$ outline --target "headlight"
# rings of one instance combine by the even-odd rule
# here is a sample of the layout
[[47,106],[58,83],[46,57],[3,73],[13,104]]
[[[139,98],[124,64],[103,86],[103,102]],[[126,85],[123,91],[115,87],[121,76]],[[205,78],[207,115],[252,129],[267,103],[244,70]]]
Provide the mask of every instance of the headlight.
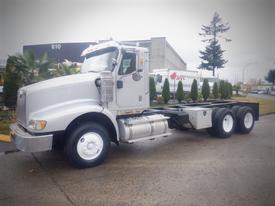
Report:
[[30,120],[28,126],[30,129],[37,130],[41,130],[45,128],[47,123],[47,121],[43,120]]

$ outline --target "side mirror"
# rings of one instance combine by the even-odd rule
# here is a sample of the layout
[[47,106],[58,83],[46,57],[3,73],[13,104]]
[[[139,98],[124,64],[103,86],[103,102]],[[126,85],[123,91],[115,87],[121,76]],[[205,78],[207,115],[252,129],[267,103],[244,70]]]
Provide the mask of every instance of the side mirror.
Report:
[[115,58],[112,58],[112,64],[113,68],[116,66],[118,62],[117,61]]

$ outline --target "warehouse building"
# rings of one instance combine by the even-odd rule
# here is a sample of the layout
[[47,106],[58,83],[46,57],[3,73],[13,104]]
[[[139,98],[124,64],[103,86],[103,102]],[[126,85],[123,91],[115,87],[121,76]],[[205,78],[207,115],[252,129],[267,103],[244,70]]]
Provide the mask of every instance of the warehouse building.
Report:
[[181,57],[175,50],[168,42],[165,37],[154,37],[156,38],[152,38],[149,40],[143,40],[127,41],[123,41],[124,44],[133,45],[138,45],[142,47],[145,47],[149,49],[150,63],[150,72],[151,72],[155,69],[168,69],[181,70],[185,71],[187,66],[186,64]]
[[[148,40],[140,40],[126,41],[122,41],[123,44],[130,45],[137,45],[143,47],[149,48],[150,68],[150,73],[155,69],[170,69],[181,70],[186,71],[186,64],[180,56],[167,41],[165,37],[156,37]],[[23,47],[23,52],[26,52],[28,50],[32,50],[37,58],[46,53],[48,54],[48,57],[58,63],[61,63],[65,61],[69,61],[73,62],[82,63],[84,59],[81,56],[82,51],[92,45],[97,44],[94,42],[83,42],[79,43],[59,43],[49,44],[31,45],[27,45]],[[98,42],[103,42],[107,40],[102,40]]]

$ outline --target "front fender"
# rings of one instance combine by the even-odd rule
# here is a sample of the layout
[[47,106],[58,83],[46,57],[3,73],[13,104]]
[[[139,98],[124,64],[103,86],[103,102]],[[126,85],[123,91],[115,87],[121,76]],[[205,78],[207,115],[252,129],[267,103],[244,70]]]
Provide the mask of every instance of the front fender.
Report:
[[88,100],[76,100],[68,102],[52,106],[36,112],[30,115],[30,119],[37,120],[47,120],[47,125],[43,130],[39,131],[33,130],[29,130],[32,132],[41,133],[45,133],[59,131],[64,131],[73,120],[82,115],[88,113],[94,112],[103,114],[108,117],[113,124],[116,130],[117,136],[119,138],[119,132],[117,123],[116,118],[109,110],[99,105],[96,101]]

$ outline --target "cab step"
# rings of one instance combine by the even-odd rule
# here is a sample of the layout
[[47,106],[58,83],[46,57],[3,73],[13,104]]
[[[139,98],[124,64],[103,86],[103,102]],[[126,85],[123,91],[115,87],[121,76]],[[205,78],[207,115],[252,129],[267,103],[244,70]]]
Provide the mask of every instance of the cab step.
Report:
[[153,140],[158,138],[170,136],[172,133],[168,132],[169,133],[166,133],[158,135],[151,136],[145,137],[134,139],[129,140],[125,141],[122,141],[126,143],[131,143],[129,144],[133,143],[146,140]]

